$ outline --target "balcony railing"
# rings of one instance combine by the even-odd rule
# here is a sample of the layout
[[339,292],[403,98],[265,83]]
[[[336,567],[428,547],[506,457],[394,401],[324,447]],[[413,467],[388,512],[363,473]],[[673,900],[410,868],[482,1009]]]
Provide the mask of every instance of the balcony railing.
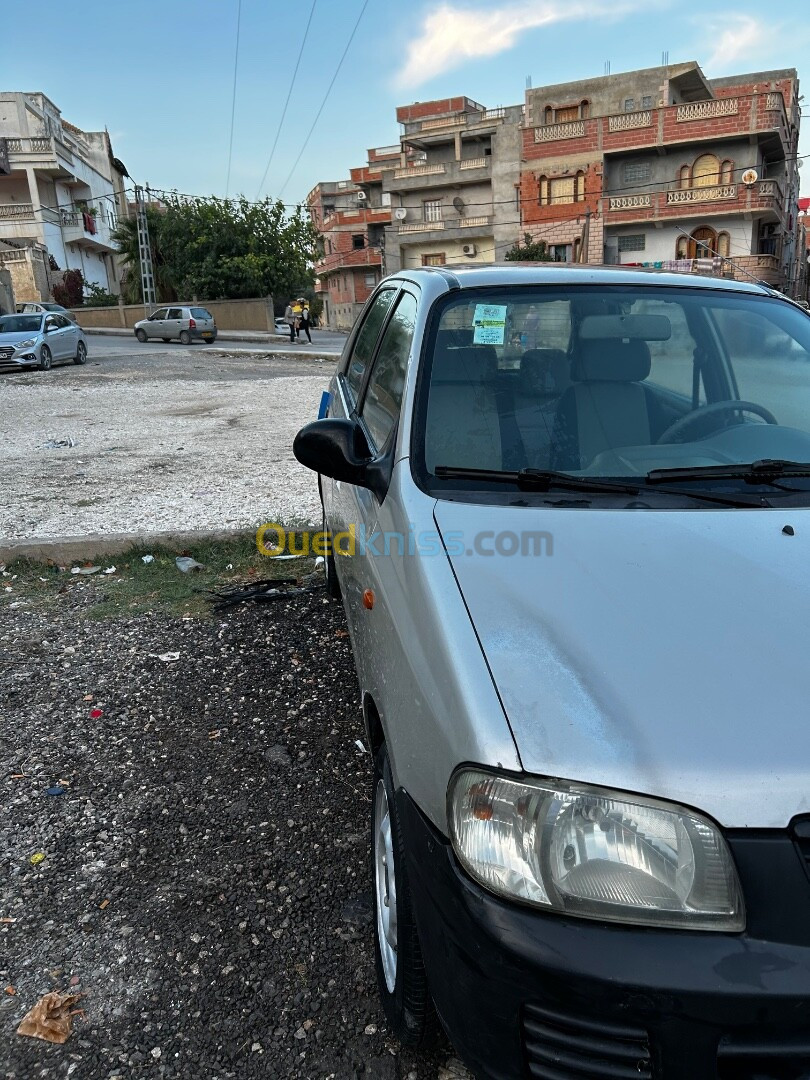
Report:
[[627,196],[610,197],[608,207],[610,211],[619,211],[640,208],[649,208],[651,205],[651,194],[640,194]]
[[0,205],[0,221],[9,220],[13,221],[30,220],[34,220],[34,211],[32,203],[12,203]]
[[446,223],[442,220],[429,222],[425,221],[401,224],[399,227],[399,233],[411,233],[432,231],[439,230],[444,230]]
[[459,166],[461,170],[484,168],[487,166],[488,161],[488,157],[476,158],[464,159],[460,161]]
[[572,121],[541,126],[534,129],[534,137],[536,143],[583,137],[585,133],[585,120]]
[[27,259],[27,254],[25,250],[0,250],[0,264],[11,262],[25,262]]
[[644,111],[631,112],[612,115],[608,116],[608,128],[610,132],[641,128],[647,127],[652,125],[652,119],[653,115],[651,110],[642,110]]
[[466,125],[467,121],[467,114],[461,114],[459,115],[428,119],[421,122],[420,127],[421,132],[449,127],[457,127]]
[[432,165],[423,165],[397,169],[394,172],[394,179],[414,178],[423,176],[443,174],[446,170],[444,164],[434,164]]
[[737,114],[739,110],[739,102],[737,98],[721,98],[704,101],[682,104],[677,106],[676,120],[680,122],[702,120],[733,115]]
[[712,202],[737,198],[738,189],[736,184],[720,185],[668,191],[666,195],[666,205],[675,205],[689,203]]
[[479,215],[479,216],[460,219],[458,223],[459,227],[464,228],[489,226],[492,217],[488,215]]

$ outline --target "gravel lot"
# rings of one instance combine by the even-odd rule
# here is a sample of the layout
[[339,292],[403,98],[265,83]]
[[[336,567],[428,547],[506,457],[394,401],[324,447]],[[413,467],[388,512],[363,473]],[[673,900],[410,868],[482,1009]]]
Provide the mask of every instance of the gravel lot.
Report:
[[[4,448],[0,462],[0,537],[18,539],[140,531],[147,532],[253,527],[265,521],[320,523],[320,508],[315,477],[294,460],[291,447],[295,432],[314,415],[335,361],[240,354],[172,347],[171,352],[140,353],[136,358],[101,357],[80,368],[72,365],[47,372],[0,373],[0,439]],[[71,438],[77,443],[71,448],[45,449],[46,442]]]
[[[378,1009],[371,950],[367,819],[371,760],[354,745],[363,734],[343,610],[320,593],[194,621],[157,615],[95,621],[81,615],[104,581],[75,582],[55,607],[0,605],[0,775],[4,789],[0,854],[0,918],[0,948],[0,994],[0,1077],[9,1080],[175,1077],[187,1080],[240,1080],[254,1077],[407,1080],[468,1075],[449,1063],[451,1048],[418,1059],[389,1040]],[[15,1035],[19,1020],[44,992],[68,989],[83,991],[85,1014],[63,1047]],[[180,652],[179,662],[160,661],[165,652]],[[58,781],[66,789],[62,795],[45,794]],[[46,858],[36,867],[29,860],[40,851]]]

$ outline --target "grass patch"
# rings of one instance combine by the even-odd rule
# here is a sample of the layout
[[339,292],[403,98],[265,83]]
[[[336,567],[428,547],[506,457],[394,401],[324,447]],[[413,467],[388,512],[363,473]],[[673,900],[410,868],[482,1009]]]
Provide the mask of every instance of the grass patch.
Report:
[[[28,606],[46,607],[51,605],[68,606],[86,618],[105,619],[147,613],[200,617],[210,615],[210,603],[204,592],[264,578],[299,577],[312,571],[315,559],[278,560],[262,556],[257,550],[254,536],[250,534],[199,542],[181,551],[158,546],[133,548],[122,554],[87,560],[89,564],[116,568],[114,574],[98,573],[88,576],[70,574],[71,569],[29,560],[18,560],[8,565],[0,583],[0,589],[10,586],[12,592],[0,591],[0,609],[21,601]],[[204,566],[204,570],[182,573],[175,562],[177,555],[189,555]],[[143,555],[152,555],[154,561],[144,564]]]

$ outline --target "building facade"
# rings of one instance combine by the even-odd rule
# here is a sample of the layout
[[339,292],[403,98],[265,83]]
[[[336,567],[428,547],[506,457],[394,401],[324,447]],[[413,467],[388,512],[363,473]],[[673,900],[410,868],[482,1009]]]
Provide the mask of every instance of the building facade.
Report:
[[631,265],[647,265],[762,279],[789,292],[796,288],[797,149],[799,124],[798,82],[795,70],[770,71],[709,81],[694,62],[528,90],[521,176],[521,208],[527,233],[546,242],[554,259],[579,260],[583,243],[587,244],[587,261]]
[[117,294],[120,277],[112,235],[120,215],[126,213],[123,175],[115,163],[108,132],[84,132],[64,120],[59,109],[42,93],[0,92],[0,263],[11,272],[17,301],[49,299],[53,285],[67,269],[80,269],[86,281]]

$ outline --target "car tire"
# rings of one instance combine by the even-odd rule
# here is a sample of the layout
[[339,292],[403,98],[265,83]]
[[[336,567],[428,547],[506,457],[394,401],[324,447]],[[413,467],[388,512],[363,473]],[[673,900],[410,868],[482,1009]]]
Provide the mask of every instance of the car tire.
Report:
[[188,331],[185,330],[180,333],[179,338],[180,342],[184,345],[189,345],[192,339]]
[[47,345],[42,345],[40,352],[40,359],[37,366],[39,371],[47,371],[51,369],[52,365],[52,353]]
[[374,759],[371,819],[371,843],[374,955],[379,992],[389,1030],[405,1047],[428,1047],[436,1042],[439,1031],[439,1024],[428,985],[413,911],[406,864],[403,837],[396,806],[393,778],[386,748],[384,743]]
[[73,362],[77,365],[85,365],[87,358],[87,349],[85,344],[83,341],[79,341],[77,348],[77,352]]
[[[324,568],[326,591],[330,599],[337,600],[341,600],[342,594],[340,585],[336,570],[334,553],[331,551],[331,542],[324,558]],[[328,533],[328,526],[324,513],[323,520],[323,534]]]
[[143,329],[139,328],[135,333],[136,338],[139,342],[144,343],[147,341],[147,334]]

